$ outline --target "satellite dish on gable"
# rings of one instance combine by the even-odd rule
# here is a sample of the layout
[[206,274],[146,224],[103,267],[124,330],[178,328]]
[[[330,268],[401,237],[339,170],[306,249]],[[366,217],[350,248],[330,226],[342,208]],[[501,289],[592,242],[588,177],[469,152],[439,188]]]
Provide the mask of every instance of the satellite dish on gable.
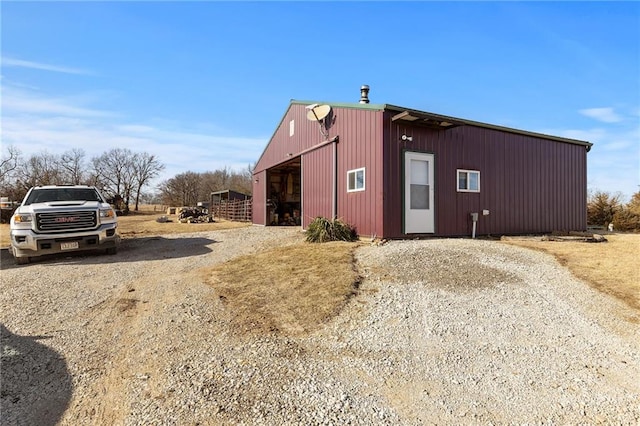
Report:
[[306,107],[307,111],[307,119],[311,121],[316,121],[321,122],[324,118],[328,116],[331,111],[331,105],[323,105],[313,104]]

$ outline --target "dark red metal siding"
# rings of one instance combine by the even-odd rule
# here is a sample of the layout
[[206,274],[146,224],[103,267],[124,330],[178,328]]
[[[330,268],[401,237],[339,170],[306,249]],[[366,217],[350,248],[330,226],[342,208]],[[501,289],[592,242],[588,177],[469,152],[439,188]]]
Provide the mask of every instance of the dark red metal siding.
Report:
[[[323,142],[325,138],[320,132],[318,123],[307,120],[306,115],[305,105],[291,104],[269,143],[255,167],[254,178],[258,177],[259,183],[254,182],[253,191],[254,204],[253,209],[253,223],[260,224],[266,224],[266,190],[267,170],[298,156],[305,150]],[[319,212],[311,210],[307,213],[304,209],[305,201],[303,198],[301,215],[304,222],[309,216],[315,217]],[[309,174],[305,180],[308,185],[317,186],[311,179],[320,172]],[[290,121],[294,120],[294,135],[290,136]],[[330,137],[336,136],[335,130],[329,129]],[[306,191],[307,196],[314,197],[314,191]],[[319,169],[324,173],[330,173],[330,169]],[[308,207],[313,208],[314,204],[314,198]]]
[[309,224],[315,217],[322,216],[328,218],[333,216],[332,210],[333,202],[333,155],[334,149],[333,144],[329,144],[303,155],[301,164],[302,180],[302,225],[305,230]]
[[254,174],[252,204],[253,211],[252,212],[252,223],[262,225],[266,225],[266,185],[267,179],[266,170],[258,173]]
[[[318,123],[307,120],[306,115],[305,105],[292,104],[274,134],[269,144],[256,165],[255,170],[260,171],[267,169],[296,157],[304,150],[320,143],[324,140],[324,136],[320,133]],[[289,135],[290,123],[294,119],[294,136]],[[329,131],[329,138],[336,135],[336,130],[332,127]]]
[[[338,152],[338,218],[356,227],[358,233],[363,236],[380,236],[384,234],[383,208],[384,203],[382,157],[382,111],[349,109],[343,109],[340,113],[338,125],[340,137],[340,142],[337,146]],[[365,191],[347,192],[347,171],[365,167]]]
[[[256,172],[263,171],[301,155],[302,197],[302,216],[304,228],[316,216],[332,217],[334,197],[334,158],[337,158],[336,197],[337,217],[354,226],[361,235],[383,235],[383,220],[382,209],[384,202],[382,187],[383,178],[382,169],[382,110],[334,107],[332,123],[329,129],[328,139],[338,136],[334,155],[334,142],[309,151],[305,151],[322,143],[326,138],[320,133],[318,123],[307,120],[305,106],[292,104],[256,166]],[[347,170],[365,167],[365,191],[352,193],[347,193]],[[255,200],[259,197],[266,201],[264,186],[254,184],[254,223],[264,223],[264,204],[259,205]],[[292,119],[295,123],[294,135],[289,137],[289,126]]]
[[[403,187],[402,164],[403,150],[433,153],[435,162],[435,235],[442,236],[470,235],[472,228],[470,212],[480,212],[477,234],[514,234],[547,232],[554,230],[581,230],[586,228],[586,150],[584,146],[558,142],[545,139],[470,126],[463,126],[448,130],[434,130],[390,122],[391,113],[385,113],[385,158],[385,236],[395,238],[404,237],[402,225],[403,208],[402,191]],[[456,169],[480,170],[480,193],[461,193],[456,190]],[[399,139],[403,133],[414,137],[412,142],[403,142]],[[489,216],[482,216],[482,210],[489,210]]]
[[[435,236],[470,235],[472,226],[469,213],[490,210],[489,216],[480,216],[477,234],[514,234],[548,232],[554,230],[580,230],[586,228],[586,148],[582,146],[473,126],[463,126],[448,130],[434,130],[391,121],[392,112],[337,107],[333,109],[333,123],[329,130],[329,138],[339,136],[338,144],[331,143],[318,147],[326,138],[320,134],[317,123],[307,120],[304,105],[292,104],[256,167],[258,183],[254,183],[254,223],[264,223],[266,212],[266,170],[301,155],[303,227],[316,216],[331,217],[334,199],[334,158],[337,158],[337,216],[356,227],[360,235],[396,238],[403,238],[403,152],[407,150],[434,154],[435,168]],[[460,193],[456,191],[456,169],[480,170],[480,193]],[[366,191],[347,193],[347,171],[364,167],[366,175]],[[292,118],[295,122],[294,136],[289,136],[289,124]],[[413,142],[401,141],[401,134],[412,136]]]

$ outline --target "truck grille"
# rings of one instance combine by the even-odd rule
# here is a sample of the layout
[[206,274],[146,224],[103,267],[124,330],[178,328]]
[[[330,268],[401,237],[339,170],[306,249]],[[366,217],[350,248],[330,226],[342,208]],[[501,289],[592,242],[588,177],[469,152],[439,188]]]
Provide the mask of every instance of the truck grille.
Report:
[[66,232],[83,230],[96,228],[97,224],[96,211],[68,211],[64,212],[40,213],[36,214],[37,229],[42,232],[57,232],[61,231]]

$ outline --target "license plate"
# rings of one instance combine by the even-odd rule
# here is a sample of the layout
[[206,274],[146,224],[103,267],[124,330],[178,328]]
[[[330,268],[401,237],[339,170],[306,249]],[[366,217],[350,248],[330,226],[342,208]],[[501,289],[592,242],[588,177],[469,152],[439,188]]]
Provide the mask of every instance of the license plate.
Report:
[[67,242],[61,243],[61,250],[69,250],[78,249],[79,247],[79,243],[76,241],[72,242]]

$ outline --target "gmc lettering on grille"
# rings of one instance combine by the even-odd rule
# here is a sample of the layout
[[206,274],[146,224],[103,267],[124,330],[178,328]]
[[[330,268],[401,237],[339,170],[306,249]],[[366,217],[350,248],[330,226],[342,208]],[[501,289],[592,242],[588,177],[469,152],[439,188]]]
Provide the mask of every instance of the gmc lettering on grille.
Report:
[[74,222],[79,219],[76,217],[57,217],[53,220],[56,222],[61,223]]

